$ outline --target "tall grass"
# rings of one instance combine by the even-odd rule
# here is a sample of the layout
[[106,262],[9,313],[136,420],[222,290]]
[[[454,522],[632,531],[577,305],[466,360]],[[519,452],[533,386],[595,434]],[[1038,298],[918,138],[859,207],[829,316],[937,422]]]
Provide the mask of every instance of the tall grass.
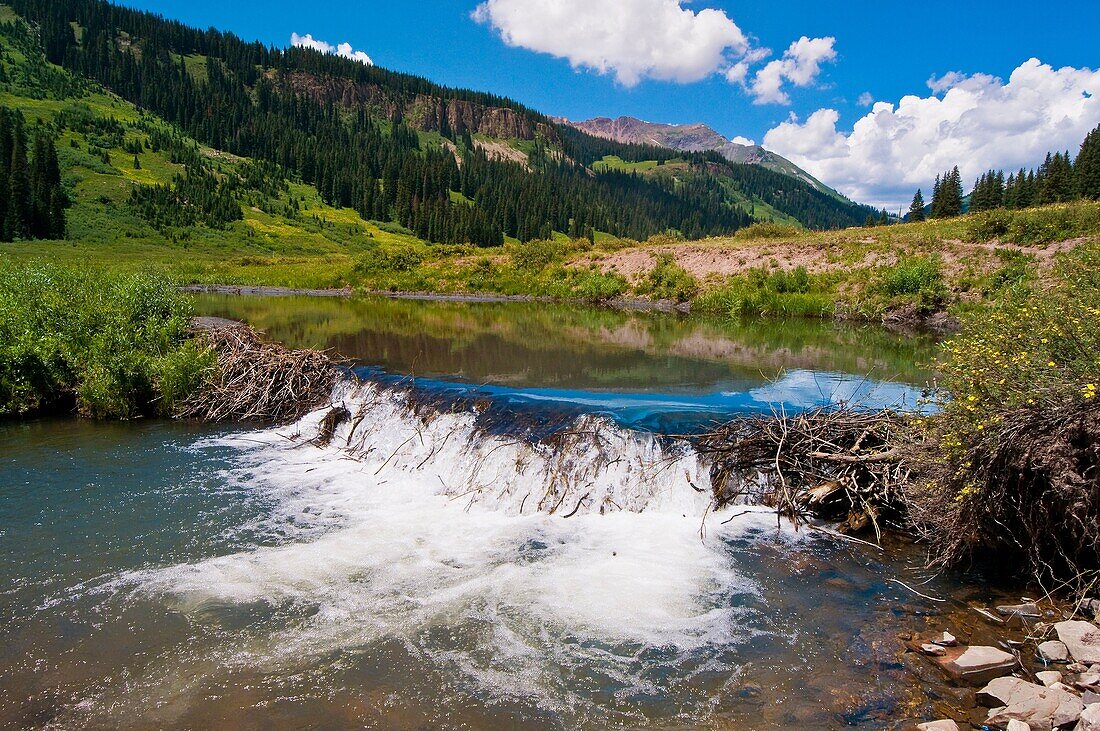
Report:
[[126,419],[167,412],[197,386],[211,360],[204,350],[186,339],[191,315],[190,302],[161,277],[138,274],[107,274],[40,264],[0,264],[0,417],[72,408],[89,417]]
[[736,317],[759,316],[823,318],[832,317],[836,311],[836,296],[827,278],[819,275],[811,275],[803,266],[790,271],[781,270],[771,271],[761,268],[751,270],[747,274],[730,278],[725,285],[704,292],[695,302],[695,308],[700,311]]

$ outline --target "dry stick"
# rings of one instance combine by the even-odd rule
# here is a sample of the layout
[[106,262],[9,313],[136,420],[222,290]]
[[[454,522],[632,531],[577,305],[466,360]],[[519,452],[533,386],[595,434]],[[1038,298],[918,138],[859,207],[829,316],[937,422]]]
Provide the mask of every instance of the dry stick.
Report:
[[946,599],[933,597],[929,596],[918,591],[907,584],[897,579],[889,579],[887,583],[894,583],[903,587],[912,593],[922,598],[935,602],[943,603],[948,601]]

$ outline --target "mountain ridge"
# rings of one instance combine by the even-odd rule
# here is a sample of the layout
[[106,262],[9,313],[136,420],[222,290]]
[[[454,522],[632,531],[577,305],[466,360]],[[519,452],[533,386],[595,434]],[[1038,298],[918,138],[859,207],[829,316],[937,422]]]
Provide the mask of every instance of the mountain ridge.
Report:
[[614,119],[607,117],[598,117],[582,121],[575,121],[560,117],[552,118],[556,123],[568,125],[594,136],[627,144],[650,144],[686,152],[716,152],[730,162],[738,164],[758,165],[803,181],[823,192],[844,201],[851,201],[847,197],[823,183],[788,159],[759,145],[743,143],[728,139],[704,123],[671,124],[650,122],[629,116],[621,116]]

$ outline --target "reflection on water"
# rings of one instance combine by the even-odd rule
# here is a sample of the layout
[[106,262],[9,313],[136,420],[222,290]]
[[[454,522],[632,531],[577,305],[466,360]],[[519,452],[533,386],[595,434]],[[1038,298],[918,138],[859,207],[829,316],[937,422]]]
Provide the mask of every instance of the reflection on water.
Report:
[[331,348],[363,365],[378,366],[391,373],[518,387],[684,393],[743,391],[763,386],[785,371],[816,371],[924,386],[931,377],[925,366],[936,353],[933,337],[893,335],[878,327],[805,320],[732,322],[671,314],[633,312],[540,303],[460,303],[375,299],[265,298],[199,294],[195,301],[199,313],[243,320],[292,347]]

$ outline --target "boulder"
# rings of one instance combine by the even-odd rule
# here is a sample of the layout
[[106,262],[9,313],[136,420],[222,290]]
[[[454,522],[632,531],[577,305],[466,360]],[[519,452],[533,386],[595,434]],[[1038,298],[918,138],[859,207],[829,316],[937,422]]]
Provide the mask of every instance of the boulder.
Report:
[[1085,707],[1081,714],[1079,722],[1074,731],[1100,731],[1100,704],[1093,704]]
[[960,731],[959,726],[952,720],[938,720],[932,722],[922,723],[917,726],[918,731]]
[[1054,628],[1059,638],[1067,647],[1070,654],[1076,662],[1088,665],[1095,663],[1100,663],[1100,628],[1088,622],[1080,621],[1066,621],[1055,624]]
[[978,685],[988,682],[993,679],[1011,673],[1018,663],[1015,656],[996,648],[987,646],[971,646],[964,648],[945,648],[945,656],[936,659],[945,672],[954,679]]
[[1036,673],[1036,677],[1044,686],[1049,687],[1057,683],[1061,683],[1063,678],[1062,673],[1055,671],[1044,671]]
[[992,681],[977,694],[977,702],[992,708],[987,717],[987,724],[1004,729],[1012,719],[1028,723],[1031,729],[1047,731],[1074,723],[1080,715],[1084,707],[1081,698],[1061,690],[1039,686],[1014,677],[1001,677]]
[[1039,644],[1037,649],[1039,658],[1048,663],[1064,663],[1069,662],[1070,657],[1068,648],[1063,642],[1055,640],[1051,640]]

